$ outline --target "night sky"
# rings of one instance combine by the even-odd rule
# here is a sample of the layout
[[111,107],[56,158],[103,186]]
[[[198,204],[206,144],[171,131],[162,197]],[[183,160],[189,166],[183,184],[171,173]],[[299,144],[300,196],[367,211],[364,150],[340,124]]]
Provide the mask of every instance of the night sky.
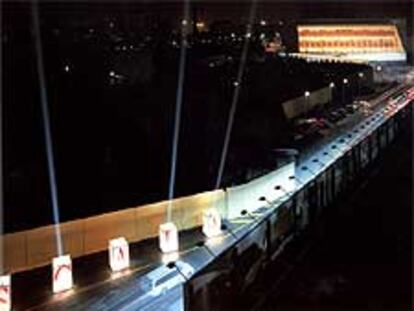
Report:
[[[52,3],[40,5],[40,19],[48,104],[50,116],[61,220],[74,219],[166,199],[169,175],[173,121],[177,83],[179,29],[182,6],[176,3],[103,3],[95,1],[80,3]],[[2,40],[3,53],[4,139],[5,231],[11,232],[52,223],[43,123],[41,116],[40,93],[32,18],[30,4],[5,2],[2,7],[4,12]],[[191,12],[192,18],[209,26],[210,32],[192,34],[192,49],[188,53],[175,195],[180,196],[213,189],[242,43],[217,42],[220,33],[233,32],[242,37],[249,10],[248,1],[220,3],[212,2],[197,2]],[[264,51],[258,40],[252,40],[225,176],[225,184],[245,181],[246,167],[259,174],[271,169],[276,164],[266,160],[272,148],[293,147],[289,123],[283,115],[280,103],[306,89],[317,89],[325,83],[323,74],[316,72],[302,78],[296,90],[285,76],[303,65],[299,63],[292,67],[281,59],[265,60]],[[280,32],[286,51],[296,51],[296,22],[328,17],[333,19],[353,17],[360,21],[389,19],[398,23],[407,34],[404,38],[408,48],[413,44],[412,4],[408,1],[364,1],[364,3],[323,1],[309,3],[292,1],[283,3],[265,2],[258,5],[257,18],[273,21],[267,30]],[[202,41],[214,41],[206,46]]]

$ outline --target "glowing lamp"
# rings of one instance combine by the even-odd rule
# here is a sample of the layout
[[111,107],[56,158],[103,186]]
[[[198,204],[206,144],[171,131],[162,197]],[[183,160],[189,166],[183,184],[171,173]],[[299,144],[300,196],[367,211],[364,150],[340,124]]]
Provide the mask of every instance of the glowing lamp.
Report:
[[0,311],[10,311],[11,309],[11,276],[9,275],[3,275],[5,276],[0,276]]
[[205,23],[203,22],[197,22],[196,25],[197,28],[201,30],[202,29],[205,27]]
[[118,237],[120,238],[113,239],[109,241],[109,263],[112,270],[114,272],[120,271],[129,267],[130,266],[129,245],[127,241],[124,237]]
[[53,258],[53,264],[52,262],[53,270],[52,278],[53,286],[53,292],[56,293],[62,292],[70,289],[73,287],[72,266],[70,255],[65,255]]
[[174,223],[170,222],[162,224],[161,224],[159,228],[159,245],[162,252],[165,253],[173,252],[178,251],[179,247],[178,236],[178,232],[177,228]]
[[204,235],[210,238],[211,237],[217,236],[221,234],[221,218],[219,213],[217,209],[215,208],[209,208],[203,212],[203,224],[202,231]]

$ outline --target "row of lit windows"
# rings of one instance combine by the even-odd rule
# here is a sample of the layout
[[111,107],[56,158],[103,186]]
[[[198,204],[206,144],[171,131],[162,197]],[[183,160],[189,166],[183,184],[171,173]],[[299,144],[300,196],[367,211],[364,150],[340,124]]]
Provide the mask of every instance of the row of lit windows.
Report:
[[365,29],[361,30],[351,29],[343,29],[323,30],[325,29],[319,30],[312,30],[306,29],[308,30],[300,30],[299,33],[300,36],[382,36],[380,37],[387,36],[396,36],[396,34],[394,30],[371,30]]
[[383,39],[379,40],[374,40],[340,41],[300,41],[298,45],[302,48],[315,47],[324,48],[347,47],[370,48],[397,48],[398,46],[395,40],[386,40]]

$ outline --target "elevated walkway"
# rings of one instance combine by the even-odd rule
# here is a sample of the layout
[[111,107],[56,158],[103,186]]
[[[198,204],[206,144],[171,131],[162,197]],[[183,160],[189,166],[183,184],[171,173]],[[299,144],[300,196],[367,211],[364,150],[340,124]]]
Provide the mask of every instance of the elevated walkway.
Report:
[[[264,262],[277,256],[290,241],[317,220],[323,209],[340,195],[344,188],[366,169],[394,139],[409,116],[411,107],[409,98],[392,107],[388,106],[388,97],[403,93],[409,86],[401,85],[373,102],[374,110],[369,116],[358,114],[354,116],[342,127],[308,150],[304,151],[299,158],[294,175],[284,174],[285,182],[293,183],[293,188],[280,188],[268,189],[262,195],[268,197],[268,202],[259,201],[257,195],[248,199],[261,204],[245,204],[242,208],[222,205],[227,211],[224,218],[223,236],[207,240],[199,230],[201,210],[191,210],[193,222],[180,235],[180,253],[171,255],[163,255],[158,251],[156,239],[152,238],[131,245],[131,269],[116,275],[110,273],[107,257],[107,240],[101,244],[101,251],[75,259],[73,263],[75,288],[63,294],[53,295],[51,291],[51,273],[50,265],[12,275],[13,303],[16,309],[74,310],[97,309],[117,309],[132,310],[169,309],[180,310],[184,308],[200,310],[212,310],[217,302],[210,288],[220,288],[228,282],[236,289],[245,288],[253,281]],[[178,260],[192,267],[195,275],[183,277],[176,265],[169,265],[175,285],[161,295],[153,285],[148,286],[148,273],[158,269],[165,270],[165,264]],[[135,225],[144,226],[142,219],[134,219]],[[204,208],[212,202],[207,200],[199,206]],[[155,229],[162,219],[158,218],[153,224]],[[223,192],[221,201],[225,203],[227,194]],[[187,216],[184,210],[176,218]],[[123,226],[122,222],[117,222],[118,226]],[[104,226],[99,232],[105,232]],[[108,222],[110,228],[114,223]]]

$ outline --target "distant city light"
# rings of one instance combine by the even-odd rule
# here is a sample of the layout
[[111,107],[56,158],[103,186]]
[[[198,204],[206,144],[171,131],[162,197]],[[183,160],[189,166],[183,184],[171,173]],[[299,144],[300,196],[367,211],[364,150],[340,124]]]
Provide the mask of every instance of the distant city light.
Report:
[[115,73],[112,69],[109,73],[109,76],[114,77],[115,77]]
[[239,86],[239,82],[238,81],[234,81],[233,84],[236,88],[237,87]]
[[364,73],[360,72],[359,71],[358,75],[360,78],[364,77]]
[[264,39],[265,38],[265,34],[263,33],[261,33],[260,38],[260,39]]
[[67,65],[65,65],[64,70],[65,72],[69,72],[70,71],[70,67]]
[[182,25],[184,26],[188,24],[187,20],[183,19],[185,20],[182,20]]
[[334,88],[335,87],[335,83],[333,82],[332,81],[329,85],[330,88]]
[[246,38],[251,38],[251,34],[252,36],[251,32],[247,32],[246,34]]
[[205,25],[205,23],[203,22],[197,22],[196,25],[197,28],[201,30],[202,29],[204,29]]
[[235,36],[235,33],[232,32],[231,35],[232,38],[235,38],[236,34]]
[[260,23],[261,26],[266,26],[266,24],[267,24],[265,20],[261,20]]
[[382,66],[378,65],[376,68],[377,71],[381,71],[382,70]]
[[309,97],[310,96],[310,92],[309,91],[305,91],[304,95],[305,97]]
[[115,25],[114,22],[110,22],[109,25],[110,28],[114,28]]
[[349,82],[347,78],[344,78],[343,81],[344,84],[347,84]]

